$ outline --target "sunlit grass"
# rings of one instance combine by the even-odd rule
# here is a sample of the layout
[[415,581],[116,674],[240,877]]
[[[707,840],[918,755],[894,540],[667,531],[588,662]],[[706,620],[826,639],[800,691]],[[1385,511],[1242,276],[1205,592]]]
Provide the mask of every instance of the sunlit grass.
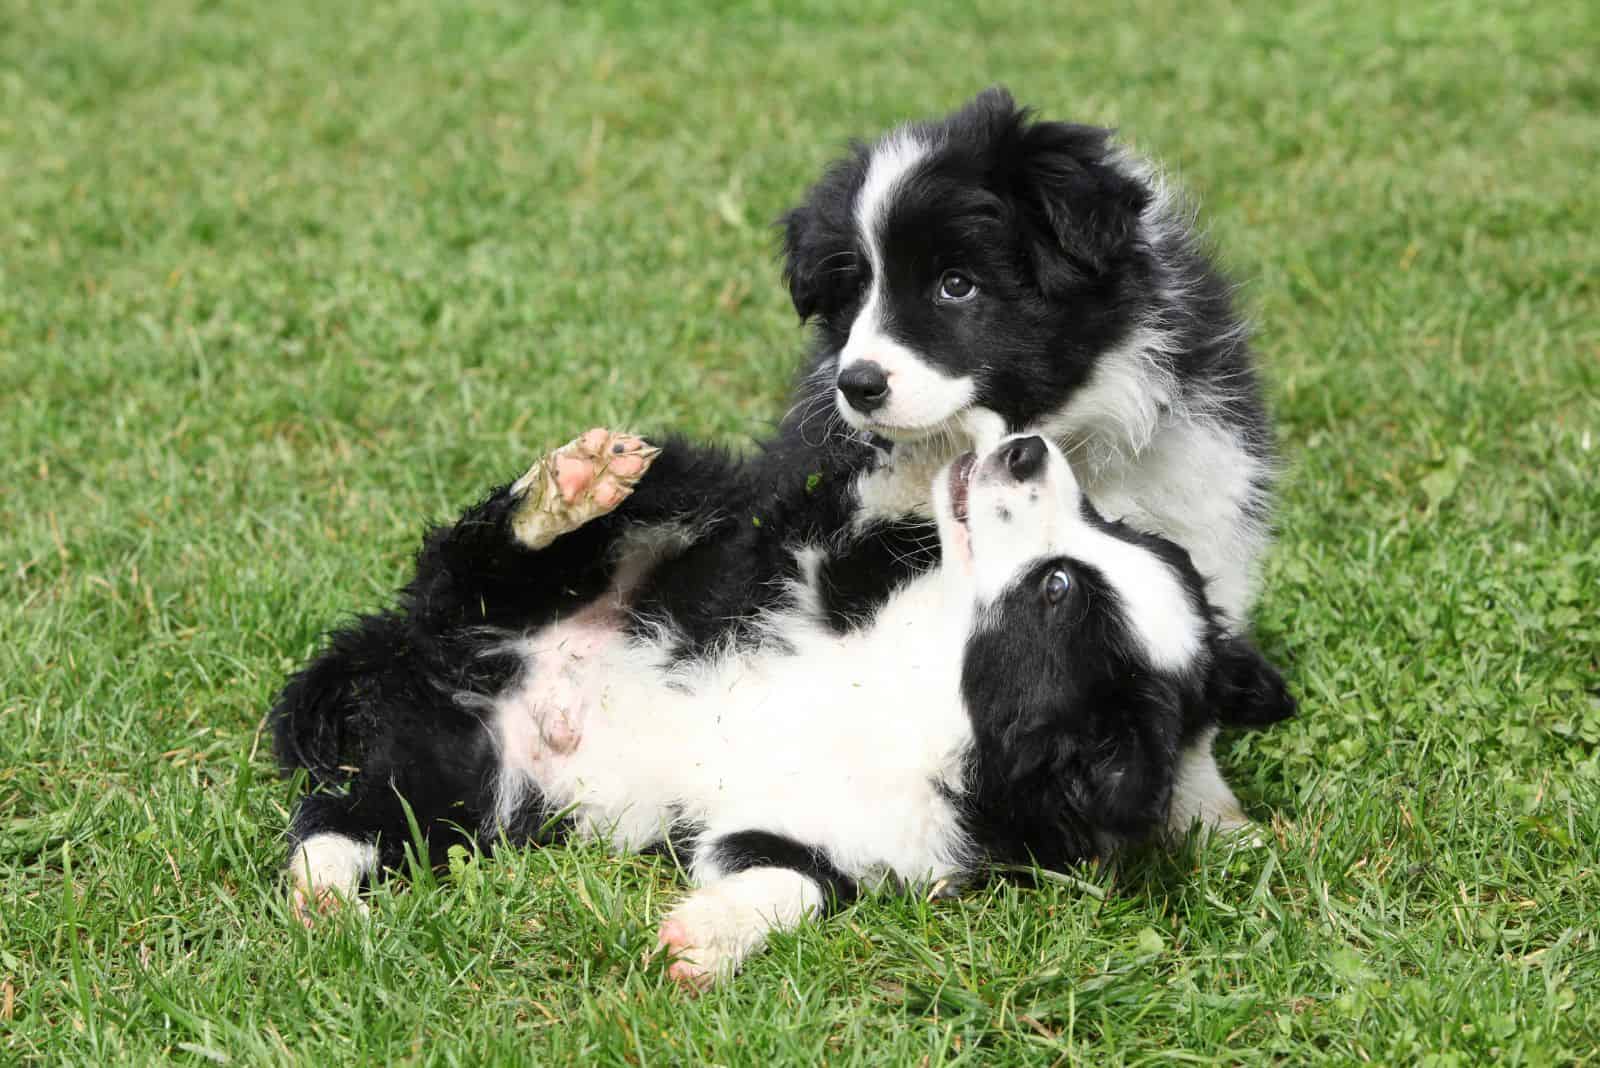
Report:
[[[1169,1059],[1557,1064],[1594,1057],[1600,987],[1597,650],[1600,646],[1600,319],[1594,270],[1600,130],[1594,5],[1186,5],[886,4],[712,5],[697,15],[657,5],[13,3],[0,10],[0,1061],[389,1061],[1119,1063]],[[504,857],[375,892],[371,919],[304,932],[286,920],[278,877],[291,788],[276,777],[259,730],[272,691],[332,622],[380,602],[403,574],[419,528],[522,469],[535,449],[595,423],[674,428],[744,444],[771,427],[804,344],[779,280],[770,223],[849,137],[949,107],[994,80],[1054,115],[1115,125],[1189,184],[1260,328],[1290,466],[1257,631],[1303,698],[1298,721],[1224,742],[1225,764],[1272,838],[1266,849],[1135,856],[1069,883],[993,884],[954,901],[875,899],[776,943],[727,989],[686,1001],[639,960],[676,878],[668,863],[566,848]]]

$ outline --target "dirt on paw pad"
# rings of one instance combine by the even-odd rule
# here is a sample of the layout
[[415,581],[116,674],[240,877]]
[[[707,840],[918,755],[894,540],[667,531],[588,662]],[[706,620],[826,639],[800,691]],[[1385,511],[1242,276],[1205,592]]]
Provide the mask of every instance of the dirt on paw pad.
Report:
[[628,497],[660,451],[641,438],[596,427],[541,458],[512,487],[512,493],[522,498],[513,515],[513,532],[519,541],[531,548],[541,548],[578,527],[615,509]]

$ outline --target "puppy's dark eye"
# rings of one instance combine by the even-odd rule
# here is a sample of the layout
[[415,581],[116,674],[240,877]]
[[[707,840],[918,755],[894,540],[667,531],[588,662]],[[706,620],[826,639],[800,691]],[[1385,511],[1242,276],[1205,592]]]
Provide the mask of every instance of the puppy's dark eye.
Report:
[[944,273],[940,280],[939,296],[941,300],[958,303],[972,299],[978,292],[976,284],[961,271],[952,270]]
[[1047,603],[1053,605],[1058,603],[1066,597],[1071,587],[1070,578],[1065,570],[1058,569],[1051,572],[1045,579],[1043,587],[1043,595]]

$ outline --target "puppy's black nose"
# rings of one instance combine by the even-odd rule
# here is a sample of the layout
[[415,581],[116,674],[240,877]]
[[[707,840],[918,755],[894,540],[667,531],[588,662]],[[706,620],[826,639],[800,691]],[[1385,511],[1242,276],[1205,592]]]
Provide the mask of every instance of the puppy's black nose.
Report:
[[881,407],[888,400],[889,386],[887,375],[879,364],[868,360],[862,360],[852,364],[838,374],[836,385],[852,408],[863,414],[869,414]]
[[1047,456],[1047,449],[1042,437],[1035,435],[1008,442],[1004,447],[1003,458],[1006,468],[1014,479],[1020,482],[1029,480],[1037,475],[1043,470]]

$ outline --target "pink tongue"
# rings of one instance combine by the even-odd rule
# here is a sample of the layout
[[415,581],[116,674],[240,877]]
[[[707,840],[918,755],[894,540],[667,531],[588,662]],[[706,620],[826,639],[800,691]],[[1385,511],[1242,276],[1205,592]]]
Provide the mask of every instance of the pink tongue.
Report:
[[975,463],[975,455],[969,452],[957,458],[951,470],[951,500],[952,512],[955,519],[964,523],[968,515],[968,501],[970,477]]

